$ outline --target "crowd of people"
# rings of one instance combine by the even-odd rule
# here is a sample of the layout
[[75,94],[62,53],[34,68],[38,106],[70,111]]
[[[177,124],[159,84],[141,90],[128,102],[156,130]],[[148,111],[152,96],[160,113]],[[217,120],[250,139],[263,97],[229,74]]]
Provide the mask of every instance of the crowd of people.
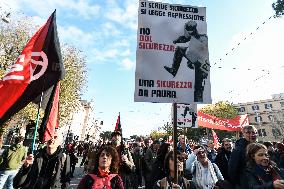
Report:
[[45,147],[38,149],[36,153],[27,155],[26,149],[22,145],[23,138],[19,137],[15,139],[15,144],[3,152],[0,161],[0,188],[21,188],[25,189],[68,188],[71,179],[74,175],[75,166],[78,162],[78,156],[83,156],[79,166],[83,166],[85,175],[81,180],[77,188],[80,189],[136,189],[143,186],[147,189],[156,189],[160,188],[167,189],[211,189],[215,188],[224,189],[284,189],[284,141],[280,142],[258,142],[257,131],[254,126],[245,126],[242,131],[242,138],[234,142],[228,138],[223,138],[221,146],[216,150],[213,141],[208,140],[206,144],[201,144],[190,139],[183,135],[178,136],[177,151],[177,166],[178,174],[177,183],[173,183],[174,173],[174,156],[172,144],[166,140],[152,140],[148,138],[137,137],[134,142],[127,143],[122,140],[122,134],[118,131],[114,131],[109,142],[87,143],[81,143],[77,144],[76,142],[61,146],[63,141],[60,135],[56,133],[52,139],[48,141]]

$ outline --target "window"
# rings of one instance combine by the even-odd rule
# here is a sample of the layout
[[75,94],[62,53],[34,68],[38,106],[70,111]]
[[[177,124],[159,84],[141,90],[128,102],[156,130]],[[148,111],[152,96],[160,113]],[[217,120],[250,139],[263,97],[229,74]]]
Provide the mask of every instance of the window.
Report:
[[274,116],[272,115],[268,115],[268,119],[272,122],[274,121]]
[[257,105],[253,105],[252,108],[252,110],[259,110],[259,106]]
[[267,136],[265,129],[261,129],[262,131],[262,136]]
[[239,109],[238,107],[238,112],[245,112],[245,107],[240,107]]
[[281,107],[284,107],[284,101],[283,101],[281,102],[280,103]]
[[272,104],[265,104],[265,109],[272,109]]
[[258,129],[258,135],[263,137],[266,136],[267,136],[265,129]]
[[275,128],[273,128],[272,131],[273,136],[277,137],[275,136],[281,136],[281,133],[279,129]]
[[262,117],[260,116],[256,116],[255,119],[256,122],[258,123],[262,121]]

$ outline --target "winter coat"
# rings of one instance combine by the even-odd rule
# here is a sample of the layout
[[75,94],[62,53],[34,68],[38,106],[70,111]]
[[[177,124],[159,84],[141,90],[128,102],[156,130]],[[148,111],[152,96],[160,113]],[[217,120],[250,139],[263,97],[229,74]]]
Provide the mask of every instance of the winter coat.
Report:
[[55,153],[51,155],[48,155],[45,148],[39,150],[37,154],[35,155],[33,164],[27,167],[23,165],[13,180],[13,184],[14,188],[29,189],[44,189],[48,188],[55,189],[67,189],[70,182],[70,157],[62,152],[62,150],[59,146]]
[[182,152],[180,153],[185,152],[188,156],[191,152],[191,150],[189,144],[185,144],[185,148],[184,150],[182,146],[178,141],[177,147],[177,151]]
[[103,183],[102,184],[106,181],[109,180],[110,183],[107,182],[107,184],[109,184],[111,188],[112,189],[124,189],[123,183],[121,178],[119,175],[115,174],[111,174],[106,177],[101,177],[94,174],[88,174],[90,175],[86,175],[80,182],[77,188],[78,189],[87,189],[98,188],[99,186],[94,185]]
[[164,169],[164,158],[163,158],[159,156],[158,156],[156,160],[153,165],[153,170],[154,170],[156,171],[152,171],[150,175],[151,180],[149,180],[149,184],[150,186],[154,186],[154,185],[157,181],[162,179],[162,178],[166,177],[166,173]]
[[15,170],[19,168],[21,161],[25,159],[26,154],[26,150],[24,146],[21,144],[12,144],[8,149],[3,152],[2,156],[3,160],[1,164],[0,165],[0,170]]
[[242,138],[238,140],[235,145],[235,148],[231,154],[229,161],[228,167],[228,171],[229,179],[232,184],[236,186],[240,185],[240,178],[241,174],[245,168],[246,164],[246,148],[247,146],[250,142],[245,139],[246,138]]
[[128,160],[128,162],[126,163],[121,161],[121,158],[120,161],[119,176],[121,177],[124,185],[124,188],[131,189],[136,189],[137,187],[137,183],[135,177],[136,177],[135,172],[136,168],[133,161],[132,156],[128,148],[123,149],[123,152],[122,152],[120,147],[116,148],[119,155],[123,154],[127,156]]
[[[153,189],[172,189],[173,179],[173,178],[169,176],[167,177],[166,177],[162,179],[157,181],[155,185],[154,184]],[[178,180],[178,184],[181,188],[182,189],[194,189],[196,188],[194,184],[190,181],[183,177],[179,177]]]
[[[272,174],[268,174],[258,171],[257,166],[251,167],[252,166],[247,166],[244,171],[241,178],[241,189],[274,189],[273,184]],[[284,171],[282,168],[281,170],[276,167],[273,167],[273,168],[276,172],[282,179],[283,181],[284,177]]]
[[229,180],[228,171],[228,165],[231,154],[231,152],[229,151],[227,151],[222,147],[220,152],[217,155],[215,161],[215,163],[219,168],[225,180]]

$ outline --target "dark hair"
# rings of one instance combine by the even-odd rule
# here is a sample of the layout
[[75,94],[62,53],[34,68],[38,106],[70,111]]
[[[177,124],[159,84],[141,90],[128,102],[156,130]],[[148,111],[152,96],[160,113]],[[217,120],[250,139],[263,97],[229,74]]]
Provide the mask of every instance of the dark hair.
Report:
[[100,173],[99,172],[98,170],[99,166],[99,159],[102,152],[105,151],[110,154],[112,158],[110,168],[110,173],[118,173],[119,161],[119,157],[118,153],[116,149],[110,146],[105,146],[101,148],[100,148],[96,154],[95,161],[94,171],[92,171],[96,174]]
[[[173,159],[173,151],[171,151],[167,153],[164,161],[164,169],[166,174],[168,175],[170,173],[169,162],[170,159]],[[177,155],[181,154],[180,151],[177,151]]]
[[165,157],[168,152],[170,144],[168,143],[162,143],[158,150],[157,155],[157,159],[163,162],[164,162]]
[[17,144],[23,141],[24,139],[24,137],[20,136],[19,136],[15,138],[15,143]]
[[193,150],[200,148],[201,148],[206,151],[207,151],[205,147],[202,145],[197,145],[193,147]]
[[284,152],[284,144],[279,142],[276,144],[276,148],[280,151],[278,152],[282,152],[280,153]]
[[120,131],[115,131],[111,133],[111,138],[115,136],[122,136]]
[[262,144],[265,145],[267,148],[274,145],[269,141],[267,141]]
[[267,147],[265,145],[258,143],[252,143],[248,145],[246,149],[246,153],[247,165],[250,166],[255,166],[256,164],[254,159],[253,158],[255,154],[256,154],[258,150],[263,149],[267,150]]

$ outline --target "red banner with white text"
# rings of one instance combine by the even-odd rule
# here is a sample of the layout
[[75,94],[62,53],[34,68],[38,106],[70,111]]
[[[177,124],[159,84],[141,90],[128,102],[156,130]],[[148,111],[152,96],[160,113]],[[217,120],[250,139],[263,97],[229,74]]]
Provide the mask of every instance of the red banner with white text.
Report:
[[246,115],[239,115],[232,119],[228,119],[218,118],[214,116],[198,111],[198,126],[214,129],[230,131],[241,131],[241,130],[244,126],[249,125],[248,116]]

